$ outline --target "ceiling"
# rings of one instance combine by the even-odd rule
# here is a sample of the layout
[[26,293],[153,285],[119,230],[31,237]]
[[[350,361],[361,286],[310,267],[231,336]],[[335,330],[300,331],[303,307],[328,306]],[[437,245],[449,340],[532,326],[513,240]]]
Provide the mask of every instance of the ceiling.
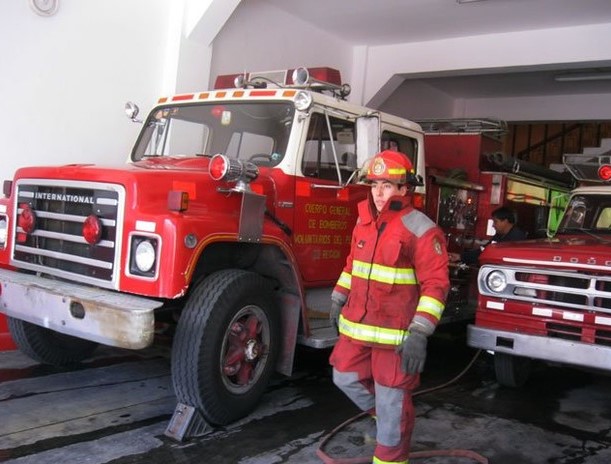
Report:
[[[607,23],[611,23],[611,0],[459,0],[413,0],[262,0],[330,34],[355,45],[373,46],[398,43],[403,43],[488,34]],[[509,71],[494,74],[464,75],[424,78],[428,84],[455,98],[496,98],[520,96],[604,93],[611,93],[611,67],[598,69],[550,69],[516,73]],[[573,72],[592,71],[609,73],[607,80],[595,80],[558,82],[553,78],[560,72]],[[600,40],[611,41],[611,37]]]

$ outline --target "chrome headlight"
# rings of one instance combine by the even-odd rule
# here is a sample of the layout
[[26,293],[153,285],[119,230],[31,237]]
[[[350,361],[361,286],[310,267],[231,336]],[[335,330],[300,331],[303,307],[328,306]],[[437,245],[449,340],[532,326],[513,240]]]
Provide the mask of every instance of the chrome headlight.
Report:
[[155,248],[149,240],[143,240],[136,246],[134,258],[137,269],[141,272],[146,273],[150,271],[153,267],[156,259],[156,255]]
[[311,106],[313,101],[312,97],[310,93],[306,91],[299,91],[295,97],[294,104],[295,108],[299,111],[308,111]]
[[487,275],[485,279],[486,285],[491,292],[500,293],[506,289],[507,285],[507,278],[504,272],[497,270],[491,272]]

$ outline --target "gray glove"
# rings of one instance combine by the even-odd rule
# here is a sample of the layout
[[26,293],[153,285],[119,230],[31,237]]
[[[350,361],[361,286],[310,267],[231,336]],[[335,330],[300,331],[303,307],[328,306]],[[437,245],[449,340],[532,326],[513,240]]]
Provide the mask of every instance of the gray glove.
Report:
[[341,312],[343,305],[335,301],[332,301],[331,308],[329,314],[329,320],[331,324],[335,329],[336,332],[339,333],[338,327],[339,325],[339,316]]
[[401,354],[401,364],[402,370],[408,374],[413,375],[423,371],[427,353],[427,338],[424,334],[412,329],[406,339],[397,347],[396,352]]

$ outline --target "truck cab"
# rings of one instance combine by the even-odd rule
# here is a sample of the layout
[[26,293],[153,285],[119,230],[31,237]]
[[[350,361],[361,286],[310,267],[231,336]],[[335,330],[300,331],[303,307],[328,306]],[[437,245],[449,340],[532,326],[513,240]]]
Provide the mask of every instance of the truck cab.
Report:
[[[90,356],[98,344],[138,350],[150,346],[161,323],[177,323],[170,362],[177,401],[194,409],[211,425],[227,424],[249,413],[256,405],[274,371],[291,374],[296,344],[326,349],[338,338],[328,319],[330,296],[348,253],[359,200],[365,199],[369,188],[358,181],[365,162],[392,139],[411,160],[420,178],[425,176],[423,132],[417,123],[346,102],[349,87],[341,83],[338,71],[327,68],[303,69],[221,76],[215,89],[162,97],[144,120],[140,122],[135,104],[125,107],[131,119],[143,125],[126,165],[113,167],[79,164],[23,167],[4,186],[4,198],[0,199],[0,311],[6,316],[12,339],[22,351],[39,362],[56,365],[75,364]],[[414,201],[423,205],[425,186],[415,188]]]
[[479,296],[475,322],[468,330],[468,345],[493,352],[496,377],[500,384],[513,387],[520,386],[528,380],[532,359],[611,371],[611,248],[611,152],[598,155],[565,155],[564,164],[583,185],[573,190],[556,233],[546,238],[518,243],[496,244],[487,247],[480,258],[481,267],[478,276]]

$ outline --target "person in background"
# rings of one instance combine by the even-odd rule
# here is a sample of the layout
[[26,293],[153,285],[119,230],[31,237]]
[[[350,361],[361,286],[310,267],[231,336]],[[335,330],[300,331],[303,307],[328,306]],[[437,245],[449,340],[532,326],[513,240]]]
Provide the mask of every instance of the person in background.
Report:
[[394,139],[390,139],[389,142],[389,150],[399,152],[399,145],[398,141]]
[[477,264],[481,253],[486,246],[491,243],[513,241],[525,240],[527,237],[526,233],[516,225],[517,219],[517,215],[511,208],[503,206],[494,210],[491,215],[492,219],[492,225],[496,233],[491,239],[478,248],[470,250],[466,250],[461,253],[449,253],[449,258],[451,262],[462,262],[470,265]]
[[434,331],[441,317],[449,288],[448,259],[443,231],[423,213],[412,207],[410,194],[417,182],[410,159],[402,153],[386,150],[375,156],[368,166],[365,179],[371,184],[371,193],[358,207],[358,221],[353,231],[351,249],[344,268],[332,294],[331,322],[338,329],[339,338],[330,356],[334,382],[359,408],[375,417],[377,428],[374,464],[404,464],[408,462],[411,436],[416,418],[411,394],[419,384],[426,357],[427,339]]

